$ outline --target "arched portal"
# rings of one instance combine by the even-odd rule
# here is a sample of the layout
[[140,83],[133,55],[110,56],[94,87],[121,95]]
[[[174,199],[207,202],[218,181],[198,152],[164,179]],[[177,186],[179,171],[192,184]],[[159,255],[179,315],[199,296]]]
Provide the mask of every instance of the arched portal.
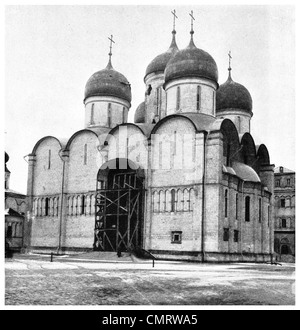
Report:
[[115,159],[108,162],[102,166],[98,173],[97,180],[96,209],[94,250],[101,251],[125,251],[137,247],[142,247],[142,243],[144,203],[144,170],[128,159]]

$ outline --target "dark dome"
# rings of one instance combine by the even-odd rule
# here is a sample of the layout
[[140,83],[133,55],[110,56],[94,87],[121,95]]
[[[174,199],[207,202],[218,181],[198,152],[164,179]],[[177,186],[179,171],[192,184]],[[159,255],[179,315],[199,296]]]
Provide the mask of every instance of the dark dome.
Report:
[[145,123],[145,102],[142,102],[138,107],[136,110],[134,118],[134,123],[138,124]]
[[147,66],[145,77],[150,74],[152,73],[159,72],[164,72],[167,64],[175,53],[177,53],[179,49],[176,43],[175,36],[176,32],[174,30],[173,32],[173,37],[172,42],[168,50],[164,53],[159,55],[153,59],[151,63]]
[[165,82],[180,78],[189,77],[199,77],[208,79],[212,80],[218,84],[218,69],[216,63],[212,57],[206,52],[202,50],[197,48],[194,43],[192,38],[189,46],[185,49],[177,52],[168,63],[165,70]]
[[228,80],[218,88],[216,95],[216,112],[232,108],[235,109],[240,109],[252,113],[252,98],[248,90],[242,85],[233,81],[230,73],[228,79]]
[[120,73],[114,70],[112,66],[110,60],[106,68],[93,74],[89,79],[85,87],[85,93],[84,100],[89,97],[96,96],[112,96],[120,98],[125,100],[131,103],[131,88],[129,83],[127,79]]

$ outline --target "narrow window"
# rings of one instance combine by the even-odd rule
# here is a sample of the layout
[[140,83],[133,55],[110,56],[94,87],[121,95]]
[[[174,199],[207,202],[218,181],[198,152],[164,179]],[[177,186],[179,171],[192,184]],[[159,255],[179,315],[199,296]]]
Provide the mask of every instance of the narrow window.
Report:
[[238,194],[236,194],[236,219],[238,219],[238,210],[239,198]]
[[46,198],[45,201],[45,216],[48,216],[49,214],[50,203],[49,202],[49,198]]
[[12,225],[10,224],[7,228],[7,238],[12,238]]
[[234,230],[234,241],[235,243],[239,242],[239,231],[238,230]]
[[112,120],[111,115],[111,103],[109,103],[108,106],[108,125],[109,129],[111,126],[111,120],[112,122],[111,118]]
[[228,242],[229,240],[229,229],[228,228],[224,228],[223,236],[223,240],[224,242]]
[[175,212],[176,206],[176,191],[173,189],[171,192],[171,212]]
[[200,109],[200,102],[201,88],[200,86],[197,86],[197,111],[201,110]]
[[159,86],[156,90],[156,113],[157,117],[159,115],[160,105],[160,89]]
[[261,224],[262,220],[262,201],[260,197],[259,199],[259,221]]
[[126,123],[126,109],[127,108],[123,107],[123,123]]
[[270,215],[271,217],[270,210],[270,206],[268,206],[268,228],[270,225]]
[[281,199],[281,200],[280,204],[281,202],[281,207],[284,208],[286,207],[286,203],[285,199]]
[[276,180],[276,187],[280,187],[280,180]]
[[91,107],[91,114],[90,121],[91,125],[94,125],[94,102]]
[[51,169],[51,150],[49,150],[48,155],[48,169]]
[[181,244],[182,242],[182,232],[176,231],[177,232],[172,232],[172,243],[175,244]]
[[180,110],[181,96],[181,94],[180,87],[177,87],[177,96],[176,109],[177,111]]
[[282,228],[287,228],[287,223],[286,219],[282,219]]
[[291,179],[287,179],[287,186],[290,186],[291,181],[289,180]]
[[280,173],[283,173],[284,170],[283,167],[280,167]]
[[246,222],[250,222],[250,198],[248,195],[245,199],[245,220]]
[[238,131],[240,134],[241,130],[241,118],[242,117],[238,116]]
[[225,218],[229,217],[228,216],[228,191],[226,188],[225,192],[225,196],[224,200],[225,206]]
[[84,215],[85,213],[85,207],[86,199],[84,195],[83,195],[81,199],[81,215]]
[[212,111],[213,109],[213,113],[215,116],[215,102],[216,94],[214,90],[213,93],[213,106]]
[[87,165],[87,144],[85,144],[84,147],[84,165]]
[[226,162],[226,166],[228,166],[229,168],[230,164],[230,158],[231,148],[229,142],[227,145],[227,149]]

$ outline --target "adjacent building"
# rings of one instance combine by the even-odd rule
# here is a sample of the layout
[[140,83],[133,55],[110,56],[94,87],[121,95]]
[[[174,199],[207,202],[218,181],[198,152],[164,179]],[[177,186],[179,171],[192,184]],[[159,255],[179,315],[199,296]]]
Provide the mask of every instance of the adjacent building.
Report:
[[295,188],[295,172],[284,167],[280,166],[280,167],[275,168],[275,186],[274,190],[275,204],[275,214],[274,218],[275,226],[274,248],[277,258],[281,261],[295,261]]
[[10,177],[11,173],[7,167],[7,163],[9,160],[9,156],[5,151],[5,236],[6,246],[13,250],[17,251],[21,250],[23,243],[23,226],[26,210],[26,196],[20,193],[10,189]]

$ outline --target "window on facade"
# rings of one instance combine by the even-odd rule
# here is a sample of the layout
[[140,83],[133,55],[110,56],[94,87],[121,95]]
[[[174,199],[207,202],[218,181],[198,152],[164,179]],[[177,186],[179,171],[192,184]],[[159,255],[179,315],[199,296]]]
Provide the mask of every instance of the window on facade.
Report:
[[109,103],[108,106],[108,127],[111,127],[112,118],[111,117],[112,113],[111,115],[111,103]]
[[239,198],[238,194],[236,194],[236,219],[238,219],[238,210]]
[[281,199],[280,202],[280,206],[283,208],[285,208],[286,204],[286,200],[285,199]]
[[126,109],[127,108],[123,107],[123,123],[126,123]]
[[172,231],[172,243],[175,244],[181,244],[182,242],[182,232],[178,231],[174,231],[173,233]]
[[48,169],[51,169],[51,150],[49,150],[48,153]]
[[7,228],[7,238],[12,238],[12,225],[9,225]]
[[280,173],[283,173],[283,167],[280,167]]
[[259,221],[261,224],[262,220],[262,200],[263,199],[259,198]]
[[242,117],[238,116],[238,131],[240,134],[241,130],[241,118]]
[[287,223],[286,219],[282,219],[281,223],[282,221],[282,228],[287,228]]
[[90,122],[93,126],[94,122],[94,102],[91,107],[91,115]]
[[280,180],[276,180],[276,187],[280,187]]
[[159,115],[160,107],[160,88],[158,88],[160,87],[156,88],[156,115]]
[[228,216],[228,191],[226,188],[225,193],[224,201],[225,207],[225,218],[229,217]]
[[268,206],[268,228],[270,225],[270,215],[271,217],[270,210],[270,206]]
[[171,192],[171,212],[175,212],[176,210],[176,191],[173,189]]
[[177,94],[176,101],[177,99],[176,104],[176,110],[180,110],[181,102],[181,94],[180,87],[177,87]]
[[238,230],[234,230],[234,241],[235,243],[239,242],[239,231]]
[[224,228],[223,237],[223,241],[228,242],[229,240],[229,229],[228,228]]
[[84,147],[84,165],[87,165],[87,144],[85,144]]
[[200,109],[201,92],[201,87],[199,86],[197,86],[197,111],[201,110]]
[[45,201],[45,216],[48,216],[49,215],[50,203],[49,198],[46,198]]
[[245,220],[246,222],[250,222],[250,198],[248,195],[245,199]]
[[83,194],[81,201],[81,215],[84,215],[85,213],[85,207],[86,199],[84,195]]
[[287,186],[290,186],[291,184],[291,180],[289,179],[287,179]]

